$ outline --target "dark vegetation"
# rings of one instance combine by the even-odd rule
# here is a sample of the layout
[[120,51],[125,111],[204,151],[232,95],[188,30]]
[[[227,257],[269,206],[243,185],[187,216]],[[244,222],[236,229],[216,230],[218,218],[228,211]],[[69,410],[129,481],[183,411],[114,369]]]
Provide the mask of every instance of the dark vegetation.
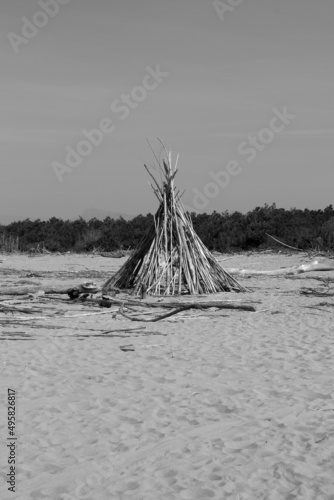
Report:
[[[334,251],[334,210],[332,204],[322,210],[290,209],[277,208],[275,204],[268,206],[267,204],[263,207],[257,207],[246,214],[238,212],[229,212],[206,214],[191,214],[195,231],[209,249],[222,252],[272,248],[278,245],[265,234],[267,233],[290,245],[305,250],[314,249]],[[69,251],[78,252],[127,250],[136,248],[145,231],[153,222],[153,214],[144,216],[140,215],[129,221],[122,218],[114,220],[108,217],[102,221],[95,219],[87,221],[81,218],[75,221],[63,220],[54,217],[46,221],[28,219],[0,227],[0,251],[18,251],[45,250],[53,252],[64,252]]]

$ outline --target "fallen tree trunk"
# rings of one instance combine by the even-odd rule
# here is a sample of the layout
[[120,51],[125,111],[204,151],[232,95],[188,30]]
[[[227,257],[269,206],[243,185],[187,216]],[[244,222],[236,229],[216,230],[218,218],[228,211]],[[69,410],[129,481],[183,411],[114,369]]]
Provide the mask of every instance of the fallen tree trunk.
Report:
[[266,271],[262,270],[250,270],[233,268],[228,270],[228,273],[232,275],[248,276],[263,275],[292,275],[299,274],[307,272],[320,271],[334,271],[334,266],[329,264],[322,264],[317,261],[312,262],[312,263],[289,267],[276,270],[270,270]]

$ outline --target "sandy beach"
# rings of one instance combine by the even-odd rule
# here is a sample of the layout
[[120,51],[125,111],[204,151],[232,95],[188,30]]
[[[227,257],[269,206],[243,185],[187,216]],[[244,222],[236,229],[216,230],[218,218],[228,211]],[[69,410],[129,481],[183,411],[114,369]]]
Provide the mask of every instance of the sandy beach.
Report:
[[[232,499],[237,500],[334,500],[334,399],[334,346],[333,339],[334,299],[300,294],[302,287],[327,288],[313,277],[334,277],[334,272],[314,273],[295,278],[264,276],[237,279],[251,291],[245,294],[224,293],[213,297],[253,304],[257,312],[234,310],[202,311],[195,310],[154,323],[132,322],[96,305],[81,305],[62,298],[54,301],[43,296],[25,300],[27,304],[53,311],[52,315],[0,312],[0,376],[1,380],[0,441],[0,499],[45,500],[113,499],[126,500]],[[126,258],[110,259],[99,256],[66,254],[30,257],[23,255],[0,255],[1,286],[71,287],[89,280],[101,284],[125,262]],[[222,255],[218,258],[224,268],[275,269],[307,263],[307,255],[264,254]],[[8,466],[7,389],[16,391],[16,492],[8,491]],[[132,343],[133,350],[123,351],[119,347]]]

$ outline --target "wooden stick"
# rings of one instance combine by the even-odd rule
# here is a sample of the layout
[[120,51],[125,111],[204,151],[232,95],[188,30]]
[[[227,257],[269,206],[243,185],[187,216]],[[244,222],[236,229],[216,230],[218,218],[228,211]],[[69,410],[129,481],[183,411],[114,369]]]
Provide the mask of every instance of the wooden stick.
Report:
[[275,238],[267,233],[264,233],[268,236],[273,239],[273,240],[286,247],[294,250],[301,251],[303,252],[304,250],[294,247],[288,245]]

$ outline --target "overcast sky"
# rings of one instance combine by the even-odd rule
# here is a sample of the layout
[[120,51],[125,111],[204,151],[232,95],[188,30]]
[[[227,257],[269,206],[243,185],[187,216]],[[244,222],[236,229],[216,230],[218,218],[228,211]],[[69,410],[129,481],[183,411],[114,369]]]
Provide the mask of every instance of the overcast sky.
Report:
[[[146,138],[150,140],[158,153],[159,148],[156,138],[160,138],[179,158],[178,188],[185,189],[184,204],[198,212],[247,211],[266,203],[288,208],[323,208],[333,203],[334,81],[333,49],[334,45],[334,0],[226,0],[214,3],[209,0],[68,0],[1,0],[0,25],[2,36],[0,55],[2,85],[0,122],[1,136],[0,221],[7,215],[46,219],[51,217],[74,218],[90,207],[132,214],[155,212],[157,201],[148,183],[149,178],[142,164],[153,160]],[[83,132],[98,128],[102,124],[104,131],[87,138]]]

